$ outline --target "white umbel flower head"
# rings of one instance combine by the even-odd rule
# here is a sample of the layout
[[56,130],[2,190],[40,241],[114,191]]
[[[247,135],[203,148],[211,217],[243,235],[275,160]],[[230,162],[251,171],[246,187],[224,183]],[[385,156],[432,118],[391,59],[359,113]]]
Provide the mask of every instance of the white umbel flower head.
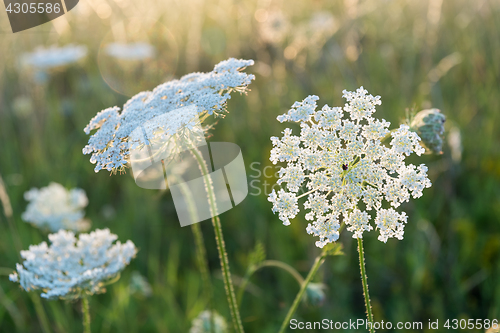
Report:
[[22,215],[22,219],[42,229],[47,229],[53,232],[63,229],[78,232],[87,231],[90,227],[90,222],[84,218],[84,213],[83,208],[87,206],[88,200],[84,190],[77,188],[68,190],[60,184],[52,182],[49,186],[38,189],[34,188],[24,193],[24,197],[29,203],[26,210]]
[[405,124],[391,133],[390,148],[382,144],[382,140],[389,135],[389,122],[371,117],[376,106],[381,104],[380,96],[372,96],[362,87],[353,92],[344,91],[343,95],[348,103],[343,107],[330,107],[326,105],[317,111],[317,96],[309,96],[301,102],[295,102],[290,110],[277,118],[281,122],[288,121],[300,123],[301,131],[299,136],[293,135],[290,128],[285,129],[281,138],[271,137],[273,146],[270,159],[274,164],[284,161],[287,165],[280,170],[278,182],[282,187],[278,192],[274,191],[270,194],[268,200],[273,203],[273,212],[278,212],[283,224],[288,225],[300,210],[299,199],[306,197],[302,207],[307,211],[305,218],[310,222],[305,231],[318,237],[317,246],[322,247],[338,239],[341,219],[345,223],[347,231],[352,232],[353,238],[362,238],[364,232],[370,232],[375,227],[370,223],[371,215],[367,212],[374,211],[376,228],[380,231],[379,240],[385,242],[390,238],[402,239],[404,227],[407,217],[405,213],[397,213],[393,208],[387,209],[381,208],[384,201],[396,208],[402,203],[421,196],[424,188],[430,187],[431,183],[427,177],[427,167],[422,164],[418,166],[405,164],[405,158],[412,153],[419,155],[424,152],[419,136]]
[[[228,331],[227,324],[224,318],[216,312],[212,312],[207,310],[205,310],[198,315],[192,322],[192,326],[190,329],[189,333],[227,333]],[[212,321],[213,323],[213,330],[212,327]]]
[[149,59],[154,57],[156,52],[154,47],[148,43],[144,42],[128,43],[130,44],[116,42],[115,43],[111,43],[106,46],[105,50],[108,55],[114,58],[122,60],[130,60],[128,61],[136,60],[140,60]]
[[[180,79],[167,82],[158,86],[152,91],[141,92],[130,99],[124,106],[121,112],[119,107],[112,107],[99,112],[83,130],[88,134],[93,130],[98,129],[90,138],[88,143],[83,149],[83,154],[92,154],[90,162],[96,164],[95,171],[97,172],[103,169],[110,171],[122,170],[128,163],[130,152],[129,148],[134,146],[129,145],[130,134],[137,128],[151,120],[174,110],[189,106],[196,106],[198,114],[203,114],[223,116],[227,100],[231,97],[231,92],[235,91],[245,93],[249,84],[254,79],[254,75],[241,72],[248,66],[253,65],[253,60],[246,60],[230,58],[217,64],[212,72],[206,73],[192,73],[184,76]],[[168,119],[172,123],[189,123],[189,119]],[[150,144],[148,142],[137,142],[137,146]],[[180,117],[178,112],[175,117]]]
[[83,58],[87,55],[87,47],[83,45],[70,45],[59,47],[54,45],[47,48],[43,47],[39,47],[32,52],[23,54],[21,58],[21,66],[31,67],[40,70],[47,70],[71,64],[76,62]]
[[108,229],[94,231],[89,234],[80,234],[78,240],[73,232],[61,230],[57,233],[49,235],[50,247],[45,241],[37,245],[31,245],[27,251],[21,251],[21,257],[25,259],[23,263],[16,266],[17,271],[8,277],[11,281],[20,283],[21,287],[26,291],[37,290],[43,290],[41,296],[48,299],[73,299],[88,295],[105,292],[105,285],[120,275],[119,274],[130,262],[137,252],[135,245],[129,240],[123,244],[119,241],[113,244],[118,237],[110,232]]

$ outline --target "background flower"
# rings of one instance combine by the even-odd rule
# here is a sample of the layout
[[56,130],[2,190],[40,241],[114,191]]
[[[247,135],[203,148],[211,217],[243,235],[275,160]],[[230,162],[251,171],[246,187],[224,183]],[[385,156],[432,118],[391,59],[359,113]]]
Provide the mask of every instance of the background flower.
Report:
[[57,231],[61,229],[79,232],[88,230],[90,227],[90,221],[84,218],[85,213],[82,209],[88,205],[88,200],[84,190],[77,188],[68,190],[60,184],[52,182],[49,186],[38,189],[33,188],[24,194],[24,198],[29,202],[25,212],[22,215],[23,220],[32,224],[42,229],[47,229],[53,232]]
[[[207,310],[200,313],[192,322],[192,326],[188,333],[225,333],[228,331],[226,322],[224,318],[216,312],[211,312]],[[213,329],[212,326],[212,320],[213,322]],[[210,317],[213,316],[213,318]]]
[[40,70],[48,70],[74,63],[85,57],[87,54],[87,47],[83,45],[74,45],[70,44],[65,46],[61,46],[53,45],[47,48],[42,46],[37,48],[32,52],[23,54],[21,58],[21,66],[31,67]]
[[155,50],[154,46],[144,42],[128,43],[130,44],[114,42],[107,45],[105,49],[107,54],[117,59],[124,60],[141,60],[151,58],[155,55]]
[[50,247],[45,241],[37,245],[30,245],[29,250],[21,251],[21,257],[25,259],[23,263],[16,265],[16,272],[10,275],[9,279],[14,282],[19,282],[22,288],[27,291],[36,290],[42,290],[42,297],[50,299],[58,298],[65,299],[73,299],[92,294],[105,292],[105,285],[117,276],[130,262],[137,252],[134,244],[129,239],[124,245],[120,242],[112,243],[119,237],[110,233],[109,229],[99,230],[99,229],[88,234],[80,234],[78,240],[72,232],[61,230],[57,233],[49,235]]

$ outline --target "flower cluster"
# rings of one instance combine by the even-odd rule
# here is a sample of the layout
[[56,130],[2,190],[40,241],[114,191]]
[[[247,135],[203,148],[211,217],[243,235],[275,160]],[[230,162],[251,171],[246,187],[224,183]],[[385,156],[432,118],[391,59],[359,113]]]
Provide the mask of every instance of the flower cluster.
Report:
[[88,234],[80,234],[78,240],[72,232],[62,230],[57,233],[49,235],[50,247],[45,241],[37,245],[31,245],[27,251],[21,251],[21,256],[24,260],[23,264],[17,264],[17,271],[9,276],[10,281],[19,282],[22,288],[27,291],[36,290],[43,290],[41,296],[48,299],[73,299],[106,291],[104,286],[117,276],[136,254],[135,245],[129,240],[124,244],[118,242],[112,243],[117,239],[116,235],[110,233],[109,229],[95,231]]
[[128,44],[115,42],[107,45],[105,50],[108,55],[117,59],[126,60],[141,60],[146,59],[153,58],[155,54],[155,48],[151,45],[147,43],[143,42],[132,43]]
[[23,54],[21,58],[21,64],[24,66],[33,67],[40,70],[47,70],[58,67],[67,65],[78,61],[87,55],[87,47],[82,45],[70,45],[72,44],[62,47],[58,47],[54,45],[48,48],[39,47],[32,52]]
[[[425,151],[417,134],[409,130],[406,124],[391,132],[387,129],[391,124],[384,120],[379,120],[372,117],[376,105],[381,105],[380,96],[373,97],[362,87],[353,92],[342,91],[348,103],[343,107],[330,107],[326,105],[317,111],[317,96],[309,96],[301,102],[294,103],[289,111],[277,118],[281,122],[288,121],[300,123],[301,131],[299,136],[293,135],[290,128],[285,129],[281,138],[272,137],[273,148],[270,159],[273,163],[286,162],[286,166],[280,170],[278,184],[283,184],[281,189],[277,192],[273,190],[268,199],[273,205],[273,212],[277,213],[285,226],[299,213],[299,198],[306,197],[303,207],[307,210],[306,219],[310,221],[306,229],[308,233],[320,237],[316,244],[320,248],[338,239],[341,218],[354,238],[362,238],[363,232],[373,230],[367,211],[375,210],[375,224],[380,233],[378,240],[385,242],[390,238],[403,239],[403,232],[407,217],[405,213],[398,213],[392,208],[383,208],[383,200],[387,201],[394,209],[411,197],[416,198],[421,197],[423,189],[431,186],[427,174],[427,167],[423,164],[417,166],[405,163],[405,157],[414,152],[419,156]],[[382,144],[383,139],[391,137],[390,148]]]
[[[255,76],[242,72],[247,66],[253,65],[253,60],[242,60],[231,58],[217,64],[212,72],[206,73],[191,73],[178,80],[170,81],[156,87],[153,91],[141,92],[130,99],[124,106],[122,111],[117,107],[112,107],[99,112],[83,130],[88,134],[93,130],[97,129],[96,133],[91,136],[88,143],[83,150],[83,154],[92,154],[90,161],[96,165],[95,172],[104,169],[110,171],[115,171],[123,168],[128,162],[131,149],[150,142],[134,142],[134,146],[130,146],[129,140],[131,132],[154,118],[184,107],[195,106],[198,113],[223,115],[226,103],[233,91],[244,92]],[[188,118],[177,121],[169,118],[170,123],[189,122]],[[174,117],[179,117],[181,113],[177,112]],[[162,127],[151,131],[164,130]]]
[[24,194],[24,197],[29,203],[26,210],[22,215],[23,220],[43,229],[48,229],[53,232],[63,229],[78,232],[89,230],[90,222],[84,218],[84,213],[83,208],[87,206],[88,200],[84,190],[77,188],[71,189],[69,191],[60,184],[56,183],[50,183],[49,186],[39,189],[33,188]]
[[[224,333],[228,332],[227,324],[224,318],[216,312],[212,312],[207,310],[200,313],[192,322],[192,326],[189,332],[192,333]],[[211,326],[213,322],[213,327]]]

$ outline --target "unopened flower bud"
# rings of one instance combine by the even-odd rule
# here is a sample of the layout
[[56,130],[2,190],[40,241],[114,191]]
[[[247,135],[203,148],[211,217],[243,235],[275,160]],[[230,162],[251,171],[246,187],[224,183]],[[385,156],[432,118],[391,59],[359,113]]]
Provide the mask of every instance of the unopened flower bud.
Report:
[[151,286],[145,277],[141,275],[138,271],[134,271],[132,274],[130,282],[130,290],[131,294],[134,294],[140,296],[146,297],[150,297],[152,294],[152,290]]
[[435,154],[442,154],[442,148],[444,129],[444,124],[446,117],[436,108],[419,111],[413,119],[411,123],[411,130],[415,132],[420,136],[422,145],[429,151]]
[[304,296],[304,300],[309,304],[313,306],[320,306],[323,304],[326,297],[324,291],[326,287],[323,283],[309,283],[306,289],[306,292]]

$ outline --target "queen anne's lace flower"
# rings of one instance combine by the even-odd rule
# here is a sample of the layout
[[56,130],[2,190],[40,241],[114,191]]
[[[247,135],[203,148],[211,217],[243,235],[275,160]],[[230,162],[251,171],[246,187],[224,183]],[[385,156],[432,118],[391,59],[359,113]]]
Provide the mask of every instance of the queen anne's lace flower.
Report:
[[88,200],[84,190],[77,188],[72,189],[68,191],[60,184],[56,183],[52,183],[48,186],[40,189],[33,188],[24,194],[24,197],[29,203],[26,210],[22,215],[23,220],[43,229],[48,229],[53,232],[63,229],[79,232],[88,230],[90,226],[90,222],[84,218],[84,213],[83,208],[87,206]]
[[189,333],[224,333],[228,332],[227,324],[225,320],[221,315],[216,312],[212,312],[207,310],[205,310],[198,315],[192,322],[192,326],[190,329]]
[[82,45],[68,45],[61,47],[54,45],[48,48],[39,47],[32,52],[23,54],[21,58],[21,63],[23,66],[32,67],[41,70],[48,70],[53,68],[67,65],[78,61],[87,55],[87,47]]
[[115,43],[111,43],[106,46],[106,53],[112,57],[123,60],[141,60],[148,59],[154,57],[155,53],[155,48],[151,45],[147,43],[143,42],[130,43],[128,44],[116,42]]
[[31,245],[27,251],[21,251],[21,256],[24,260],[23,264],[16,264],[17,271],[10,275],[9,279],[14,282],[19,282],[22,288],[27,291],[36,290],[43,290],[41,296],[48,299],[72,299],[92,294],[105,292],[105,285],[117,276],[125,267],[135,255],[137,251],[134,244],[129,240],[124,244],[118,242],[112,243],[117,239],[116,235],[110,233],[109,229],[95,231],[88,234],[80,234],[78,240],[72,232],[62,230],[57,233],[48,236],[51,243],[49,247],[45,241],[37,245]]
[[[270,159],[273,163],[286,162],[286,166],[280,170],[278,184],[282,184],[282,189],[269,195],[269,201],[273,203],[273,212],[278,212],[283,224],[287,225],[299,212],[298,200],[303,197],[307,198],[303,205],[307,212],[305,218],[310,221],[306,229],[308,233],[320,237],[316,244],[319,248],[339,238],[340,221],[342,217],[348,231],[352,232],[354,238],[362,238],[363,232],[373,230],[368,211],[375,211],[375,224],[380,233],[379,240],[386,242],[388,238],[403,239],[403,231],[407,218],[405,213],[398,213],[392,208],[386,209],[381,207],[384,200],[396,208],[411,197],[416,198],[421,197],[423,189],[431,186],[425,165],[405,165],[405,158],[414,152],[420,156],[424,151],[417,134],[410,131],[408,126],[402,125],[392,133],[388,130],[390,123],[384,120],[379,120],[372,117],[376,105],[381,105],[380,96],[373,97],[362,87],[353,92],[344,91],[343,93],[348,102],[343,108],[326,106],[316,111],[318,96],[309,96],[301,102],[295,102],[286,114],[278,116],[279,122],[290,121],[299,122],[301,127],[300,137],[293,135],[290,128],[285,129],[281,138],[272,137],[273,148]],[[380,143],[390,133],[390,148]],[[348,118],[343,118],[347,112]],[[306,193],[301,194],[302,188]]]
[[[244,68],[254,64],[253,60],[242,60],[231,58],[217,64],[212,72],[206,73],[192,73],[184,76],[180,79],[161,84],[152,91],[142,92],[131,98],[124,106],[122,111],[117,107],[108,108],[98,113],[83,130],[89,135],[92,130],[97,129],[96,133],[91,136],[88,144],[83,149],[83,154],[92,154],[90,161],[96,165],[95,170],[97,172],[102,169],[114,171],[125,166],[128,162],[130,149],[150,142],[134,142],[135,147],[129,145],[130,134],[136,129],[154,118],[183,107],[194,105],[199,113],[215,114],[220,116],[224,113],[227,100],[231,98],[230,93],[236,91],[242,93],[246,92],[248,86],[254,78],[254,75],[241,72]],[[176,121],[169,118],[169,124],[188,123],[190,119],[180,119]],[[147,129],[154,132],[157,128]],[[179,113],[175,113],[178,118]]]

